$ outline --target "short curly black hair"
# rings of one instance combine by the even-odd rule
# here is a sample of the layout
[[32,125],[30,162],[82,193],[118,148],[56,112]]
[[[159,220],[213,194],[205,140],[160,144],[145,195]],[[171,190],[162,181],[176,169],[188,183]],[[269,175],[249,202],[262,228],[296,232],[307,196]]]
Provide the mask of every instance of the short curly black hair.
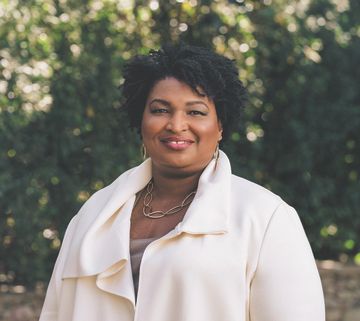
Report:
[[148,55],[137,55],[124,65],[124,82],[121,88],[124,100],[123,109],[129,118],[130,126],[136,129],[140,134],[141,128],[142,117],[146,102],[148,96],[155,83],[167,77],[173,77],[180,81],[185,83],[201,96],[198,87],[214,102],[216,109],[217,115],[221,122],[223,129],[223,141],[227,139],[232,130],[239,120],[246,98],[246,92],[242,83],[239,79],[238,70],[233,61],[210,50],[202,47],[192,46],[181,43],[179,44],[169,44],[165,45],[159,50],[151,50]]

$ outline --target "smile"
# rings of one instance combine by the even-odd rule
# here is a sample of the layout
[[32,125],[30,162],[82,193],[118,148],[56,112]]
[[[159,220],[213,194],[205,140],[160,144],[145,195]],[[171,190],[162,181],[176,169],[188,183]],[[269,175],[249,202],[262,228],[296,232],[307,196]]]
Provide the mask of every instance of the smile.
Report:
[[191,140],[186,139],[186,140],[177,139],[169,138],[165,138],[167,139],[162,139],[160,140],[162,144],[163,144],[168,148],[172,150],[184,150],[193,144],[194,142],[195,141]]

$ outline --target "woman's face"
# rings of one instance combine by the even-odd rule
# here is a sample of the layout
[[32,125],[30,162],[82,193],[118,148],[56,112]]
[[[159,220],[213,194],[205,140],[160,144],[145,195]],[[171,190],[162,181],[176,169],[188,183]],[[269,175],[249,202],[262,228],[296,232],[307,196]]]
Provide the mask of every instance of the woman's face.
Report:
[[147,99],[143,115],[141,129],[143,141],[148,154],[151,158],[154,166],[169,170],[175,170],[187,173],[195,173],[204,169],[212,158],[218,142],[221,140],[222,128],[216,112],[214,103],[207,96],[200,96],[195,92],[186,84],[172,77],[169,77],[157,82],[151,90]]

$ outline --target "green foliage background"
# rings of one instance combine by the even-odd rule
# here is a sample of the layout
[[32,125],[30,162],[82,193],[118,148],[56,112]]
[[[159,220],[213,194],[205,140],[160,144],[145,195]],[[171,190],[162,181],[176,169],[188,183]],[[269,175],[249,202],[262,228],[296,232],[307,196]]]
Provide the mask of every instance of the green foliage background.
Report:
[[269,188],[280,195],[298,210],[317,258],[360,262],[360,194],[359,171],[360,144],[358,138],[360,131],[360,4],[358,0],[294,0],[230,1],[172,0],[168,1],[62,0],[0,0],[0,282],[20,283],[32,286],[38,281],[47,281],[57,254],[66,225],[89,195],[109,183],[125,170],[140,162],[139,138],[128,129],[126,120],[120,113],[121,99],[118,88],[122,81],[121,70],[125,60],[138,53],[145,53],[151,48],[158,48],[163,42],[183,40],[189,43],[209,47],[235,60],[239,67],[241,79],[248,88],[250,99],[242,122],[225,149],[230,157],[234,172]]

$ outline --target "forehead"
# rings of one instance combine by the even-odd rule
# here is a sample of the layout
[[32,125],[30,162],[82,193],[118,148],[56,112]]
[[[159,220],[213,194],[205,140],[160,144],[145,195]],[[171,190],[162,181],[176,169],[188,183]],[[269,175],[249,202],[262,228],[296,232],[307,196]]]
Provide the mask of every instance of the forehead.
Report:
[[169,100],[182,98],[185,99],[193,99],[202,100],[208,102],[212,101],[204,94],[202,89],[198,87],[198,92],[197,92],[184,82],[181,81],[173,77],[167,77],[156,82],[150,91],[148,96],[148,100],[155,98],[169,99]]

